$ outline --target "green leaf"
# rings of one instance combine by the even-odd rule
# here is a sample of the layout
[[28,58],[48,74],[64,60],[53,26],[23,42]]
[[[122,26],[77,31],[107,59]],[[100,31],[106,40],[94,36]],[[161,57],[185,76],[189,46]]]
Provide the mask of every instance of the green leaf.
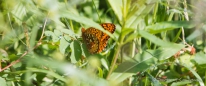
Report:
[[[118,66],[116,70],[114,72],[116,73],[112,74],[111,79],[114,80],[112,79],[117,79],[121,77],[122,77],[120,81],[121,81],[138,72],[147,70],[147,69],[153,65],[157,64],[157,60],[163,60],[167,59],[172,56],[183,47],[185,46],[179,45],[175,45],[168,47],[164,47],[164,48],[162,47],[156,50],[150,50],[144,51],[141,55],[140,53],[135,55],[134,59],[133,60],[129,60],[124,62]],[[125,72],[126,74],[126,75],[124,74]]]
[[64,36],[61,38],[59,48],[61,53],[64,54],[66,49],[69,45],[70,44],[67,39],[71,40],[70,39],[70,37],[65,35],[66,36]]
[[109,70],[109,67],[107,62],[105,58],[101,58],[101,63],[103,66],[103,68],[104,66],[106,70]]
[[184,47],[184,45],[176,44],[174,44],[168,47],[161,47],[155,50],[147,50],[147,52],[148,52],[158,59],[159,60],[164,60],[169,58],[176,54],[176,53]]
[[169,21],[167,22],[163,22],[157,23],[153,25],[151,25],[146,27],[146,31],[150,32],[148,33],[156,34],[161,32],[175,29],[183,27],[186,28],[193,28],[194,26],[194,24],[190,22],[186,21]]
[[122,6],[123,8],[122,4],[122,1],[124,0],[115,0],[117,1],[113,0],[108,0],[108,2],[113,10],[119,21],[122,21],[122,15],[123,17],[122,11]]
[[60,39],[63,35],[63,33],[59,30],[54,30],[54,34],[52,40],[53,38],[53,42],[56,42],[60,40]]
[[136,73],[125,73],[113,72],[110,77],[109,80],[109,81],[117,83],[120,83],[129,77],[130,77]]
[[157,45],[162,47],[166,47],[175,46],[176,49],[178,47],[183,48],[184,46],[185,45],[176,44],[164,41],[149,33],[142,30],[139,30],[138,33],[143,37],[147,39]]
[[62,17],[65,17],[80,23],[93,27],[102,31],[107,34],[112,38],[114,39],[114,36],[108,31],[103,28],[100,24],[96,23],[90,19],[87,18],[79,15],[76,15],[70,12],[66,11],[61,11],[60,14]]
[[45,36],[53,36],[55,34],[51,31],[46,31],[44,32]]
[[178,82],[174,82],[170,85],[173,86],[182,86],[186,85],[190,83],[193,83],[189,80],[181,80]]
[[[52,31],[45,31],[45,34],[46,36],[52,36],[52,41],[55,42],[59,41],[60,38],[59,38],[61,34],[61,32],[58,31],[58,30],[55,30],[53,33]],[[56,32],[54,33],[54,32]]]
[[20,26],[22,23],[23,18],[25,17],[27,13],[27,9],[25,5],[20,1],[17,3],[16,4],[13,10],[12,9],[12,14],[16,17],[14,17],[16,21]]
[[154,6],[154,5],[155,4],[150,2],[152,1],[156,2],[156,0],[150,0],[144,1],[146,0],[141,0],[139,1],[132,1],[133,8],[129,9],[129,13],[127,17],[126,26],[126,27],[130,27],[135,28],[139,25],[140,25],[140,22],[142,25],[142,22],[146,15],[147,17],[148,13],[150,13]]
[[0,77],[0,85],[3,86],[7,86],[6,81],[4,78]]
[[159,81],[150,74],[146,74],[148,75],[150,80],[153,84],[155,86],[163,86]]
[[192,71],[192,74],[196,77],[198,82],[199,82],[200,86],[204,86],[204,84],[201,78],[195,70],[191,67],[189,66],[191,65],[184,64],[180,64],[187,68],[191,73]]
[[145,70],[146,69],[152,65],[157,63],[157,61],[156,63],[157,59],[153,57],[155,56],[150,53],[151,52],[144,51],[141,55],[140,53],[135,55],[134,57],[135,58],[124,62],[118,66],[118,67],[115,71],[115,72],[119,72],[126,73],[124,72],[130,73],[134,73]]
[[157,59],[153,57],[150,53],[146,52],[141,53],[143,54],[139,54],[135,55],[134,59],[129,60],[124,62],[118,66],[116,70],[111,74],[110,80],[113,80],[111,81],[115,80],[115,82],[117,81],[118,83],[121,82],[132,75],[133,74],[137,74],[135,73],[142,71],[146,71],[151,65],[152,67],[152,65],[157,63]]
[[75,40],[75,41],[72,42],[70,46],[72,51],[70,59],[71,59],[71,63],[75,63],[80,60],[82,53],[81,48],[79,42]]
[[130,28],[126,28],[121,31],[121,32],[123,36],[125,36],[130,33],[134,31],[135,29]]
[[30,46],[33,47],[35,45],[37,36],[39,34],[37,34],[39,29],[38,28],[40,27],[35,26],[32,28],[31,35],[29,42],[30,40]]
[[169,43],[164,41],[149,33],[142,30],[139,30],[138,33],[143,37],[147,39],[157,45],[162,46],[169,46]]
[[72,30],[68,29],[60,29],[60,31],[69,35],[70,36],[75,38],[76,35]]
[[136,32],[134,33],[133,33],[127,37],[125,41],[124,42],[125,45],[126,43],[131,41],[135,39],[136,38],[137,38],[138,33]]
[[205,55],[203,52],[200,52],[196,53],[194,60],[198,65],[205,65],[206,63],[206,59],[205,61],[206,57],[206,53]]

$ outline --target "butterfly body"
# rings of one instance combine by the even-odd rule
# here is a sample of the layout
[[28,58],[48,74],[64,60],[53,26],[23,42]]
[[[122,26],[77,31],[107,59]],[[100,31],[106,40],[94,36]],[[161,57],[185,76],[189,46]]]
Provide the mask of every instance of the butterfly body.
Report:
[[[99,53],[103,51],[107,44],[107,42],[110,37],[110,36],[105,33],[104,33],[101,31],[95,28],[91,27],[85,30],[86,29],[82,28],[82,35],[83,41],[86,45],[88,50],[91,54]],[[100,25],[103,27],[103,28],[111,33],[114,33],[115,29],[115,25],[110,23],[104,23]]]

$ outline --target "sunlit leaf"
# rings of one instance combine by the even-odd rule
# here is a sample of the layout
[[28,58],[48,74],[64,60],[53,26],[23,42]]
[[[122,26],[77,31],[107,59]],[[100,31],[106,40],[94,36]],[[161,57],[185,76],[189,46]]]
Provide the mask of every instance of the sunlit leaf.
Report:
[[6,81],[4,78],[0,77],[0,85],[3,86],[7,86]]
[[186,85],[190,83],[193,83],[189,80],[180,80],[179,82],[175,82],[171,84],[171,86],[175,86]]
[[122,17],[123,13],[122,15],[122,9],[119,9],[123,7],[122,5],[122,1],[124,0],[113,1],[115,0],[108,0],[108,1],[110,5],[117,17],[119,21],[122,21]]
[[183,27],[186,28],[193,28],[194,26],[195,25],[190,22],[186,21],[169,21],[167,22],[163,22],[157,23],[153,25],[147,26],[146,29],[148,32],[154,34],[159,33],[165,31],[176,29]]
[[65,52],[65,51],[69,45],[70,44],[68,40],[69,39],[71,38],[68,36],[64,36],[60,39],[60,43],[59,48],[61,53],[64,54]]
[[195,54],[195,56],[194,61],[199,65],[205,65],[206,64],[206,60],[204,59],[206,59],[206,55],[202,52],[199,52]]
[[142,54],[138,54],[135,56],[136,60],[134,59],[132,59],[128,61],[126,61],[119,65],[112,75],[111,75],[110,79],[113,81],[114,80],[119,79],[117,80],[118,82],[118,83],[124,80],[129,77],[133,74],[136,74],[138,72],[147,70],[147,69],[156,63],[157,63],[157,59],[149,53],[147,52],[143,52]]
[[154,56],[159,60],[164,60],[169,58],[174,55],[184,47],[184,45],[179,45],[181,44],[177,45],[179,44],[174,45],[176,44],[172,45],[171,43],[171,46],[167,47],[161,47],[155,50],[147,50],[147,52],[148,52]]
[[78,41],[73,41],[70,46],[72,51],[71,57],[70,58],[72,63],[75,63],[80,60],[82,51],[81,52],[81,48],[80,45]]
[[138,33],[143,37],[149,40],[153,43],[159,46],[166,47],[174,46],[182,48],[185,46],[183,45],[177,44],[179,45],[176,44],[165,41],[164,41],[159,38],[158,38],[155,36],[149,33],[142,30],[139,30]]

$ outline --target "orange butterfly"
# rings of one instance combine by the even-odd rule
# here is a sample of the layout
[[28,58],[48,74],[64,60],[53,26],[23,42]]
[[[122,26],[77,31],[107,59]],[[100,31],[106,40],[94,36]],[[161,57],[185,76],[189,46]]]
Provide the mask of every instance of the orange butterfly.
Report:
[[[82,28],[82,34],[83,42],[87,44],[86,45],[88,49],[91,54],[99,53],[103,51],[107,44],[107,42],[110,37],[110,36],[105,33],[104,33],[101,31],[95,28],[91,27],[85,30],[86,29]],[[112,33],[114,33],[115,29],[115,25],[111,23],[104,23],[100,25],[106,30]]]

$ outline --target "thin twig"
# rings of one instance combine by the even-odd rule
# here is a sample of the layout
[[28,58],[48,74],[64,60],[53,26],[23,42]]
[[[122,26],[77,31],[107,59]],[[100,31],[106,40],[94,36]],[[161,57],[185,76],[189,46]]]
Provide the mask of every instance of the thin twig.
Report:
[[185,28],[181,27],[182,31],[182,36],[183,44],[186,44],[185,38],[184,29]]
[[28,55],[28,51],[27,51],[18,58],[20,59],[18,59],[7,66],[0,70],[0,72],[1,72],[6,69],[10,67],[19,62],[20,62],[21,58],[25,56],[27,53]]
[[44,23],[42,33],[40,38],[39,40],[40,42],[43,38],[44,33],[47,21],[47,17]]
[[[20,62],[21,59],[31,51],[27,50],[24,54],[21,55],[18,59],[7,66],[2,69],[0,69],[0,73],[1,72],[4,70],[5,70],[10,67],[19,62]],[[44,25],[42,29],[42,33],[40,38],[36,45],[32,50],[36,49],[40,44],[41,46],[41,42],[44,37],[43,35],[44,33],[45,28],[47,21],[47,17],[44,23]]]
[[187,2],[188,1],[184,0],[183,4],[184,6],[184,12],[183,12],[187,21],[189,21],[189,18],[187,10]]
[[[187,21],[189,21],[189,19],[187,9],[187,4],[186,0],[184,0],[183,4],[184,6],[184,14]],[[182,35],[183,43],[186,44],[185,38],[184,29],[185,28],[181,27],[182,31]]]

